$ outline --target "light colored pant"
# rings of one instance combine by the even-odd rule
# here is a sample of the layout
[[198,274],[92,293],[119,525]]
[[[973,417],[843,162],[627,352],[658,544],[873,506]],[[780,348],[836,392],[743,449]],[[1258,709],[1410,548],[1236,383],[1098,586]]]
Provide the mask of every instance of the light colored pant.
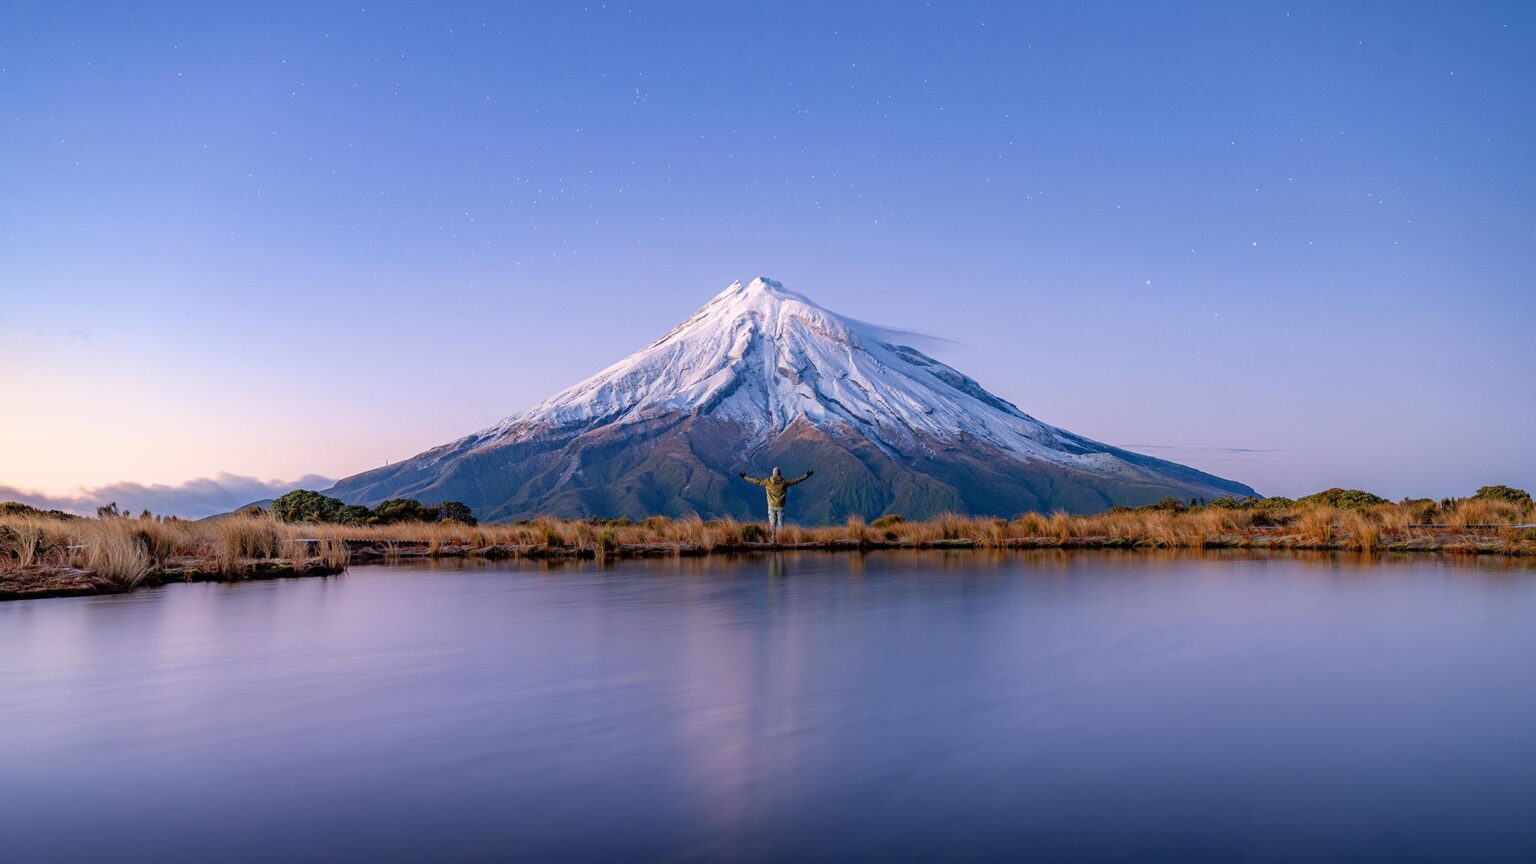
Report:
[[776,534],[783,528],[783,520],[784,508],[780,507],[768,507],[768,515],[769,529],[771,533]]

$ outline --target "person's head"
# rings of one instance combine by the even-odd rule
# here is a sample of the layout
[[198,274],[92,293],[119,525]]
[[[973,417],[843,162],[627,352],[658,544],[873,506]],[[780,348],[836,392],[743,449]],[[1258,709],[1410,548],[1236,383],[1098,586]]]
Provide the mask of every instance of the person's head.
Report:
[[772,476],[776,477],[780,477],[780,468],[775,466],[772,470]]

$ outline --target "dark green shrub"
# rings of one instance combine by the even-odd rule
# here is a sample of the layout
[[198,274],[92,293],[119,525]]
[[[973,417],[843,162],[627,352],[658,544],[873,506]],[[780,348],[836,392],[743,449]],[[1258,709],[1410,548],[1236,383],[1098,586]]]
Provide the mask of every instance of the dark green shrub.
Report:
[[[1203,506],[1213,509],[1248,510],[1253,509],[1265,499],[1249,496],[1245,497],[1223,496],[1208,501]],[[1283,499],[1289,504],[1289,499]]]
[[1492,485],[1479,488],[1472,498],[1477,499],[1505,501],[1523,506],[1531,506],[1533,502],[1531,494],[1525,490],[1503,485]]
[[626,527],[634,523],[627,517],[611,518],[613,517],[592,517],[587,520],[589,524],[596,526],[603,526]]
[[0,516],[31,516],[44,517],[65,520],[79,518],[74,515],[55,509],[45,510],[16,501],[0,502]]
[[1361,509],[1386,502],[1385,498],[1363,490],[1339,488],[1335,487],[1298,499],[1301,504],[1321,504],[1343,509]]
[[281,496],[272,503],[271,515],[284,522],[304,522],[350,524],[361,522],[368,512],[366,508],[346,504],[338,499],[309,490],[295,490]]
[[372,510],[367,521],[371,524],[390,524],[402,522],[437,522],[439,513],[433,508],[428,508],[415,499],[398,498],[384,501]]
[[1280,496],[1273,497],[1254,500],[1250,508],[1253,513],[1253,524],[1260,527],[1275,526],[1281,526],[1289,523],[1292,519],[1287,512],[1297,503],[1291,499]]
[[754,523],[740,525],[740,538],[742,542],[751,543],[764,542],[767,538],[766,532],[762,525]]
[[877,529],[886,529],[906,522],[905,518],[899,514],[887,514],[876,519],[870,523],[870,527]]
[[448,501],[437,505],[440,521],[453,521],[472,526],[477,525],[478,521],[468,506],[461,502],[455,501]]
[[371,511],[366,506],[351,504],[345,504],[337,512],[333,520],[339,524],[361,524],[366,522],[371,515]]

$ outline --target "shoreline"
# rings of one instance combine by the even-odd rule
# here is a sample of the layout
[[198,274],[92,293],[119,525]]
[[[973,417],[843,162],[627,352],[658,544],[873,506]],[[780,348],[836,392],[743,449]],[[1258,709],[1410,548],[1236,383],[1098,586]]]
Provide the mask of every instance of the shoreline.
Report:
[[236,576],[198,567],[179,567],[151,573],[132,586],[124,586],[88,569],[74,567],[41,565],[10,571],[0,571],[0,602],[61,597],[82,597],[132,593],[140,589],[180,583],[260,581],[269,579],[340,575],[346,571],[346,566],[334,566],[321,563],[298,567],[290,560],[249,561],[250,570]]
[[1163,544],[1130,538],[1101,536],[1067,538],[1032,537],[987,541],[965,538],[913,541],[854,538],[788,543],[758,542],[721,543],[708,546],[679,542],[621,544],[608,549],[598,544],[580,547],[537,544],[501,544],[485,547],[456,544],[435,545],[424,541],[391,544],[377,541],[348,541],[352,563],[374,563],[399,558],[483,558],[487,560],[581,558],[705,557],[710,555],[792,551],[850,552],[900,550],[1075,550],[1186,551],[1248,549],[1273,551],[1429,553],[1467,555],[1501,554],[1516,557],[1536,557],[1536,549],[1523,544],[1512,546],[1497,536],[1466,534],[1379,541],[1369,550],[1361,550],[1351,539],[1316,543],[1297,533],[1270,536],[1232,535],[1212,537],[1198,544]]
[[336,564],[317,557],[296,564],[296,559],[268,558],[241,560],[235,569],[219,569],[211,562],[195,559],[174,560],[148,573],[133,585],[123,585],[84,567],[42,565],[0,570],[0,601],[109,595],[179,583],[234,582],[341,575],[352,564],[374,564],[413,560],[457,559],[502,560],[609,560],[796,552],[858,553],[884,551],[1083,551],[1110,550],[1140,552],[1243,550],[1263,552],[1296,552],[1478,556],[1500,555],[1520,559],[1536,558],[1536,549],[1487,534],[1445,534],[1381,541],[1364,551],[1352,539],[1334,539],[1321,544],[1299,534],[1216,535],[1196,544],[1165,544],[1112,536],[1007,538],[993,541],[959,538],[918,541],[851,538],[788,543],[738,542],[704,545],[681,542],[573,546],[537,544],[495,544],[487,546],[421,541],[345,540],[347,562]]

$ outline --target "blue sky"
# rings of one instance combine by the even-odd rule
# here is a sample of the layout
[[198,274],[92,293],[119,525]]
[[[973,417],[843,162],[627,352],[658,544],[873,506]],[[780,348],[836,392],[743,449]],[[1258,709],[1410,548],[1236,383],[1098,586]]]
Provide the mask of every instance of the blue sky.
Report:
[[840,313],[954,339],[941,357],[1045,421],[1290,495],[1343,484],[1394,496],[1462,494],[1491,481],[1536,487],[1536,348],[1536,13],[1526,4],[1291,3],[1281,4],[359,4],[73,4],[0,8],[0,449],[0,485],[59,494],[115,483],[174,484],[205,476],[346,476],[489,425],[644,345],[732,281],[766,273]]

